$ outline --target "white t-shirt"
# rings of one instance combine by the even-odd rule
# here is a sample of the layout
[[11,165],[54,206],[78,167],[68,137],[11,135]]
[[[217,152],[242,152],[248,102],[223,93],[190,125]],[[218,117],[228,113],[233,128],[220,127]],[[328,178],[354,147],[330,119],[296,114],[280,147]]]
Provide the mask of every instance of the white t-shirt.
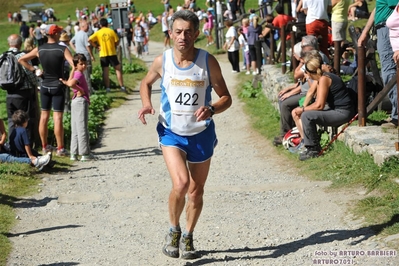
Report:
[[329,21],[328,15],[327,12],[328,6],[332,6],[331,0],[303,0],[303,9],[307,9],[306,24],[309,24],[316,20],[324,20]]
[[231,26],[226,33],[225,38],[226,36],[226,43],[228,44],[230,43],[232,38],[235,37],[236,39],[233,44],[233,45],[230,46],[230,48],[228,48],[228,52],[233,52],[239,50],[239,46],[237,32],[234,26]]
[[244,34],[241,34],[238,38],[239,43],[241,46],[242,47],[243,47],[244,52],[245,52],[249,51],[249,47],[247,42],[244,37]]

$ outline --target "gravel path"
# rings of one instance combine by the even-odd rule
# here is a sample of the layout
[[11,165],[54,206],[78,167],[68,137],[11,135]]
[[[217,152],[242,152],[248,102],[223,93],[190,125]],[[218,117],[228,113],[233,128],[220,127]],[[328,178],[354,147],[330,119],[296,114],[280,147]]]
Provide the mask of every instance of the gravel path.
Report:
[[[370,229],[362,227],[361,221],[354,221],[346,212],[351,199],[360,195],[325,191],[330,183],[310,181],[298,175],[292,165],[288,165],[283,158],[278,156],[269,142],[252,130],[235,93],[236,76],[232,75],[230,65],[223,55],[221,66],[233,97],[233,106],[225,112],[215,116],[215,120],[219,143],[216,149],[205,191],[204,208],[194,235],[196,248],[201,251],[202,257],[194,261],[168,258],[162,254],[161,249],[168,226],[167,200],[171,184],[157,141],[156,128],[157,115],[147,117],[148,125],[144,127],[136,117],[141,104],[137,91],[127,96],[128,100],[122,107],[110,111],[100,145],[93,151],[99,160],[91,162],[75,163],[69,172],[53,175],[43,174],[38,194],[18,203],[18,223],[9,235],[14,247],[7,265],[204,265],[321,265],[325,264],[346,265],[399,265],[398,257],[371,257],[366,253],[375,250],[390,250],[382,239],[375,237]],[[151,43],[150,48],[151,55],[145,57],[146,63],[151,63],[155,55],[162,52],[162,44]],[[155,85],[153,97],[154,106],[159,100],[159,86]],[[182,218],[182,228],[186,224]]]

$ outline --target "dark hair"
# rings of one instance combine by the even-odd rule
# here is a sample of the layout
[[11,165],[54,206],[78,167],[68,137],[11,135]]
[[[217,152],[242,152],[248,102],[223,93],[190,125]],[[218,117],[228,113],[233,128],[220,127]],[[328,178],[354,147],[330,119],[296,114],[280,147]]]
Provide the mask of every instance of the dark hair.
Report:
[[107,19],[103,18],[102,19],[101,17],[100,22],[101,27],[107,27],[108,26],[108,22]]
[[180,19],[182,20],[191,22],[194,27],[194,30],[197,31],[199,30],[199,20],[197,15],[191,11],[183,9],[183,10],[178,11],[173,14],[171,19],[170,22],[171,29],[173,29],[173,24],[175,20],[179,20]]
[[269,14],[265,16],[265,19],[267,23],[272,23],[274,19],[274,16]]
[[232,20],[226,20],[225,23],[226,27],[230,27],[234,25],[234,24]]
[[279,3],[279,4],[276,5],[275,10],[278,14],[284,14],[284,6]]
[[25,111],[21,110],[16,110],[12,116],[12,120],[14,124],[14,126],[21,126],[26,122],[29,120],[28,114]]
[[86,56],[84,54],[78,53],[74,55],[73,59],[73,63],[75,67],[76,67],[79,62],[79,61],[84,62],[88,61],[87,60]]

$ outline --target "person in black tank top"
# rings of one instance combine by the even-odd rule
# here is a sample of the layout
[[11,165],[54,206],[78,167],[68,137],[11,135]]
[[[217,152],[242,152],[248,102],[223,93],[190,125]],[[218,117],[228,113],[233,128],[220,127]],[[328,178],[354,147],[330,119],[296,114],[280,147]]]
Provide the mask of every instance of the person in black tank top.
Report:
[[[64,147],[64,140],[63,117],[65,98],[65,85],[59,81],[63,78],[64,69],[65,65],[63,61],[67,60],[71,66],[73,66],[72,55],[70,51],[64,46],[58,44],[60,35],[62,28],[54,24],[47,25],[45,32],[48,38],[47,43],[41,45],[19,59],[19,62],[27,69],[35,72],[37,76],[41,76],[42,80],[42,85],[40,90],[41,106],[41,113],[39,125],[39,132],[42,145],[42,152],[47,153],[52,151],[53,147],[48,144],[48,125],[51,109],[53,109],[54,131],[57,144],[56,155],[61,156],[65,156],[69,154]],[[33,58],[39,58],[43,71],[27,63]]]
[[[292,111],[292,115],[303,140],[303,144],[306,149],[301,152],[299,158],[301,160],[317,157],[321,150],[319,136],[317,132],[317,125],[324,126],[339,126],[349,121],[355,114],[355,110],[353,102],[350,96],[349,91],[340,77],[334,74],[321,71],[323,62],[319,53],[316,51],[308,56],[305,61],[306,74],[315,81],[312,85],[307,94],[303,107],[297,107]],[[313,103],[310,104],[310,100],[316,95]]]
[[348,10],[348,19],[353,21],[360,18],[369,18],[370,14],[368,8],[367,2],[364,0],[355,0],[353,4],[349,5]]

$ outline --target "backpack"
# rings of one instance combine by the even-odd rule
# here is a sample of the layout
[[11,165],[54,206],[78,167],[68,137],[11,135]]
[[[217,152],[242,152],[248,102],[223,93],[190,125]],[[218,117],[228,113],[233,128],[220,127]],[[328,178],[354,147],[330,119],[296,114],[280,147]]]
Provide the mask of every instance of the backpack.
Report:
[[0,55],[0,87],[5,90],[9,93],[14,93],[22,87],[24,83],[26,73],[21,64],[19,64],[16,55],[20,53],[20,52],[15,53],[11,51],[7,51]]

